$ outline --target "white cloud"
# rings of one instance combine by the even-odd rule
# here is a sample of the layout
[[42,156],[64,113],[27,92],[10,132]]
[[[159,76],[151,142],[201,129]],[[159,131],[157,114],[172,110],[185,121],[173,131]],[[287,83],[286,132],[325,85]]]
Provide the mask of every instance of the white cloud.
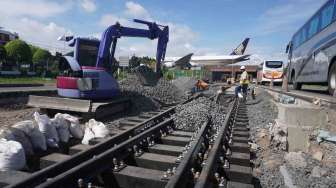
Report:
[[116,23],[117,22],[121,23],[119,24],[126,26],[130,26],[134,24],[127,19],[123,17],[119,17],[113,14],[106,14],[102,16],[99,22],[99,25],[103,27],[107,27]]
[[53,16],[62,13],[66,11],[71,7],[72,3],[71,1],[54,2],[45,0],[28,0],[30,1],[24,0],[1,0],[0,3],[1,10],[0,13],[0,17],[11,18],[17,16],[25,16],[46,17]]
[[83,9],[87,12],[95,12],[96,10],[97,9],[95,0],[80,0],[81,5]]
[[20,38],[30,43],[41,47],[50,50],[52,53],[56,50],[61,51],[65,49],[63,43],[57,41],[57,39],[60,35],[67,34],[71,33],[71,31],[51,21],[42,21],[48,18],[53,17],[61,14],[69,10],[73,7],[73,0],[62,0],[58,1],[42,0],[0,0],[0,7],[2,8],[0,12],[0,20],[1,26],[8,30],[18,33]]
[[[167,56],[181,56],[192,52],[196,54],[202,53],[200,49],[196,48],[193,44],[198,38],[198,34],[195,32],[188,26],[184,24],[173,23],[171,22],[166,23],[155,20],[158,23],[162,25],[169,25],[169,40],[167,50]],[[142,5],[130,1],[125,3],[125,9],[118,14],[106,14],[102,16],[99,22],[99,25],[105,28],[111,25],[116,23],[117,21],[123,25],[126,26],[138,28],[148,28],[146,25],[135,23],[131,20],[135,18],[147,20],[153,20],[152,16],[149,13]],[[128,38],[127,41],[122,40],[121,42],[118,42],[118,49],[116,55],[120,54],[123,55],[131,55],[135,54],[141,56],[150,56],[155,57],[156,50],[157,44],[157,40],[150,41],[146,39],[137,40]]]
[[124,11],[127,16],[132,17],[138,19],[152,20],[150,15],[149,13],[144,7],[137,3],[131,1],[127,1],[125,5],[126,6],[126,10]]
[[67,34],[71,34],[72,32],[64,27],[60,26],[53,22],[44,23],[33,19],[27,18],[23,18],[16,20],[16,24],[4,23],[5,27],[9,29],[19,33],[19,37],[24,40],[28,42],[47,49],[51,51],[57,50],[59,51],[63,51],[64,49],[64,44],[61,42],[57,41],[57,38],[62,35]]
[[272,7],[262,14],[259,20],[258,30],[256,35],[265,35],[273,33],[284,32],[293,32],[305,22],[326,0],[286,0],[286,2],[281,5],[276,6]]

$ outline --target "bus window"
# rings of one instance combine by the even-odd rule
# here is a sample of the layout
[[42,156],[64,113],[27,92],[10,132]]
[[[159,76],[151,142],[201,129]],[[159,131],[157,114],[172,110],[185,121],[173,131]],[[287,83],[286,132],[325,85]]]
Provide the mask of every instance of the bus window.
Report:
[[300,45],[299,41],[300,43],[300,33],[298,33],[294,36],[293,41],[293,47],[296,48]]
[[310,21],[309,25],[308,36],[308,38],[310,38],[315,34],[318,32],[319,20],[319,15],[317,15]]
[[334,7],[333,2],[332,3],[328,3],[327,6],[324,7],[322,11],[321,28],[321,29],[325,28],[327,26],[332,22],[333,12]]
[[281,61],[266,61],[266,64],[265,64],[267,68],[281,68],[283,66],[283,62]]
[[303,27],[300,33],[301,33],[300,36],[300,44],[304,43],[306,40],[306,27]]

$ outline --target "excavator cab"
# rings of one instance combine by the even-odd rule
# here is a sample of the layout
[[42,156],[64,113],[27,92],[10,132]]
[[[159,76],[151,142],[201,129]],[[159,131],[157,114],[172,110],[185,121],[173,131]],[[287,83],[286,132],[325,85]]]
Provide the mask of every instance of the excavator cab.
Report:
[[100,40],[85,38],[76,38],[68,45],[74,48],[73,53],[63,56],[60,61],[59,65],[60,73],[57,79],[57,87],[58,95],[61,96],[71,98],[80,98],[97,99],[110,98],[119,95],[119,87],[117,82],[114,77],[114,73],[115,73],[118,67],[117,61],[113,58],[113,65],[106,60],[102,63],[100,67],[95,67],[100,43]]

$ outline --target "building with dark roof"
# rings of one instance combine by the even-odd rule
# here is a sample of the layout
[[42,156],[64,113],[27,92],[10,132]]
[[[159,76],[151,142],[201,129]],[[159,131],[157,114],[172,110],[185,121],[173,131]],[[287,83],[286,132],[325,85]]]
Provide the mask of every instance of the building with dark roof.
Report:
[[18,34],[14,32],[15,33],[8,31],[7,31],[0,27],[0,45],[4,45],[8,42],[19,38]]

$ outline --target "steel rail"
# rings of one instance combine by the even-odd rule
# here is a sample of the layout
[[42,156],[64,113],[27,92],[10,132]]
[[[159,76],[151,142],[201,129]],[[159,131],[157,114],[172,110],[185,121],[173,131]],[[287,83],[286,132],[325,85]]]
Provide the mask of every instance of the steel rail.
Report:
[[44,182],[48,179],[56,176],[66,171],[71,169],[85,161],[89,160],[95,156],[109,149],[115,145],[115,144],[119,144],[129,139],[129,137],[134,135],[139,134],[139,130],[144,130],[147,124],[149,124],[152,122],[162,121],[166,117],[173,113],[176,107],[173,107],[143,122],[120,134],[114,136],[107,140],[103,142],[99,143],[93,147],[78,153],[67,159],[63,161],[50,166],[34,173],[30,176],[22,181],[7,186],[7,188],[25,188],[34,187]]
[[237,99],[236,99],[230,107],[230,108],[225,119],[222,127],[220,127],[219,133],[212,148],[209,153],[208,158],[205,164],[202,169],[200,176],[197,180],[197,181],[194,187],[197,188],[202,188],[217,187],[214,185],[212,185],[211,177],[214,173],[218,164],[218,160],[219,156],[222,152],[223,148],[222,149],[223,142],[226,142],[225,138],[227,134],[226,134],[233,119],[236,112],[237,104],[238,104]]
[[130,154],[128,149],[137,144],[145,138],[154,135],[158,136],[160,134],[160,130],[164,130],[169,126],[173,124],[173,119],[171,118],[159,124],[124,142],[114,147],[109,149],[102,153],[84,162],[65,172],[60,174],[35,187],[43,188],[47,188],[45,187],[51,188],[66,187],[69,185],[74,186],[77,184],[77,180],[81,178],[87,178],[94,177],[99,174],[109,169],[112,169],[113,165],[113,158],[126,158],[124,157]]
[[168,182],[166,186],[164,187],[169,188],[187,187],[189,186],[187,186],[191,178],[186,178],[191,176],[191,172],[190,170],[195,161],[195,159],[201,147],[201,144],[206,140],[205,135],[209,129],[210,128],[209,123],[211,122],[207,121],[202,125],[197,135],[193,141],[192,140],[190,148],[188,151],[182,161],[177,168],[176,172]]

